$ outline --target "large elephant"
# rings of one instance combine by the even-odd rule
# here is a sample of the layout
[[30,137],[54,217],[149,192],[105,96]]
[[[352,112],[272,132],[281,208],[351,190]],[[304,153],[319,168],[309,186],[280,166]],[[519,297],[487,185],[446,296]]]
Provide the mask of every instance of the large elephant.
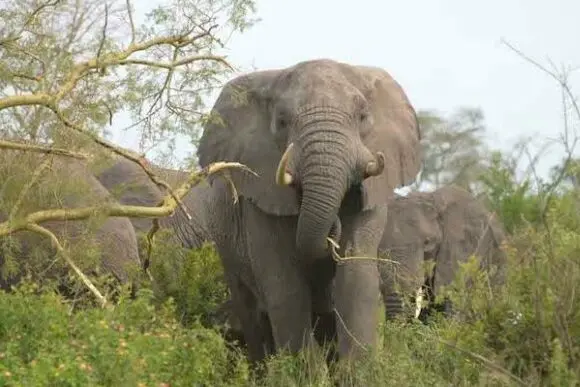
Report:
[[[213,108],[198,146],[198,157],[202,167],[218,161],[240,162],[251,168],[257,175],[233,170],[231,176],[240,198],[234,205],[227,182],[211,179],[215,192],[213,208],[224,224],[215,243],[222,260],[235,311],[243,329],[251,359],[260,360],[271,350],[288,349],[292,354],[311,344],[313,318],[323,321],[324,333],[338,341],[338,352],[341,357],[356,355],[361,347],[375,347],[377,338],[378,312],[380,295],[377,260],[355,260],[339,265],[331,258],[327,237],[331,236],[339,242],[341,254],[376,256],[384,226],[387,199],[396,187],[412,182],[421,167],[420,134],[415,111],[399,84],[384,70],[374,67],[356,66],[326,59],[301,62],[288,68],[254,72],[234,78],[224,86]],[[270,335],[274,346],[266,349],[262,340]]]
[[[112,196],[94,177],[85,163],[73,158],[61,156],[44,156],[34,153],[1,150],[0,155],[1,162],[0,177],[2,188],[0,199],[0,220],[5,221],[16,203],[21,202],[21,209],[27,213],[54,208],[72,208],[98,205],[113,200]],[[132,275],[139,272],[139,259],[136,235],[130,220],[123,217],[96,218],[86,220],[48,221],[39,224],[52,232],[72,249],[71,257],[80,267],[110,273],[121,283],[131,282],[135,279]],[[54,252],[47,237],[28,231],[19,231],[11,235],[1,238],[5,248],[12,249],[6,242],[16,240],[20,246],[20,251],[15,252],[16,257],[26,257],[31,258],[41,253],[44,259],[47,251]],[[22,271],[17,270],[6,278],[1,276],[0,287],[7,289],[21,280]],[[44,157],[51,159],[48,167],[41,173],[37,183],[29,187],[28,192],[22,196],[29,182],[34,179],[35,171],[46,160]],[[38,263],[43,267],[53,266],[45,259],[39,262],[32,258],[18,263],[33,265]],[[6,254],[14,254],[9,250],[4,250],[0,261],[0,267],[4,266]],[[95,260],[79,262],[80,257],[87,258],[91,255]],[[54,276],[60,277],[62,271],[52,271]]]
[[[381,256],[387,256],[399,264],[380,263],[381,279],[381,290],[385,304],[386,318],[391,319],[403,312],[403,297],[408,296],[411,300],[420,288],[432,303],[443,286],[450,285],[459,269],[459,264],[466,261],[473,253],[477,256],[483,269],[488,270],[492,285],[502,284],[505,277],[505,255],[500,246],[505,237],[505,232],[499,220],[478,200],[465,190],[456,186],[450,185],[438,189],[433,192],[415,192],[392,199],[389,205],[389,217],[380,247]],[[444,313],[451,313],[450,304],[447,299],[444,303]],[[435,264],[431,272],[429,268],[429,261]],[[421,312],[427,312],[433,309],[429,308]]]

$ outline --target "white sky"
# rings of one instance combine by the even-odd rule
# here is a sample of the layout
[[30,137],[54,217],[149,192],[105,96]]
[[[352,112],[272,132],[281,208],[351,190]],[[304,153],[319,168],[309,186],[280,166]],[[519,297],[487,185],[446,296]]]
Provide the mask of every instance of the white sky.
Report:
[[[492,146],[506,148],[520,135],[528,135],[540,140],[558,135],[562,129],[561,93],[557,83],[520,58],[499,41],[503,37],[527,54],[545,64],[549,58],[558,65],[580,67],[580,1],[576,0],[489,0],[485,1],[437,0],[339,0],[257,0],[257,11],[261,21],[242,35],[238,35],[230,40],[227,54],[231,62],[246,69],[290,66],[299,61],[323,57],[349,62],[383,67],[401,83],[416,109],[435,109],[447,114],[462,105],[479,106],[485,113]],[[562,156],[557,146],[544,161],[540,170],[542,174]],[[126,145],[136,143],[126,134],[116,133],[113,139]],[[571,78],[573,86],[578,77],[575,73]],[[127,124],[118,121],[119,128]]]

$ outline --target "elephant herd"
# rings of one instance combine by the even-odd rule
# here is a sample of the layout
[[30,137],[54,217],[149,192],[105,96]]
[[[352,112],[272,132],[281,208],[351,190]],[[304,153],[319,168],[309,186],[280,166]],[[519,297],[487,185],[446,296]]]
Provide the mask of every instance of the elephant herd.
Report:
[[[239,328],[252,362],[284,349],[294,353],[308,346],[327,342],[334,343],[337,358],[350,358],[377,345],[380,299],[384,304],[387,319],[405,312],[405,301],[418,290],[425,289],[431,298],[452,281],[460,263],[475,253],[485,268],[495,267],[494,284],[503,281],[502,269],[505,259],[500,245],[505,236],[501,225],[481,203],[461,188],[447,186],[430,193],[416,192],[396,197],[393,189],[412,183],[421,166],[421,135],[415,111],[400,85],[384,69],[351,65],[327,59],[304,61],[288,68],[253,72],[229,80],[218,96],[200,140],[197,152],[201,168],[222,160],[246,164],[255,174],[236,169],[229,173],[238,194],[237,201],[228,181],[218,176],[196,186],[182,199],[194,219],[189,220],[179,208],[173,216],[159,219],[161,227],[173,229],[178,243],[196,249],[205,241],[213,242],[222,262],[231,298],[227,303],[230,320]],[[135,163],[122,158],[95,174],[84,172],[82,164],[67,159],[57,171],[78,170],[78,181],[86,180],[99,200],[113,200],[132,205],[157,205],[164,195]],[[135,235],[151,228],[151,218],[110,218],[101,228],[102,261],[122,281],[126,277],[116,269],[120,263],[138,263],[144,252],[138,250]],[[165,179],[176,182],[186,177],[181,172],[158,169]],[[434,261],[434,270],[425,271],[425,261]],[[378,256],[389,260],[360,258]]]

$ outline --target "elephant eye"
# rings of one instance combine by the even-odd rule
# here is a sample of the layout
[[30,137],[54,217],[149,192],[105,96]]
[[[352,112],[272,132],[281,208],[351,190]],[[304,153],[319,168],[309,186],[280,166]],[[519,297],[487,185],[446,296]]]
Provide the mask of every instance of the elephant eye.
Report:
[[431,237],[429,237],[424,240],[424,244],[423,249],[424,247],[425,252],[432,252],[436,247],[435,243],[435,239]]
[[280,128],[284,128],[288,125],[288,121],[286,117],[282,116],[279,116],[277,120],[277,127]]
[[371,118],[371,114],[367,106],[363,107],[365,108],[361,108],[358,114],[358,118],[361,123],[369,121]]

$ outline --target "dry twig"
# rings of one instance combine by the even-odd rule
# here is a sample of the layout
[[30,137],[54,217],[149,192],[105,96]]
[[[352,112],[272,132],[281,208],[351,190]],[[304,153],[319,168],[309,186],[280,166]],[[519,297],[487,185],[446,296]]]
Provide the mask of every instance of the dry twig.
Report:
[[[159,217],[171,215],[177,207],[177,202],[170,195],[165,198],[160,206],[156,207],[132,206],[110,203],[99,206],[68,209],[56,209],[37,211],[17,220],[11,219],[0,224],[0,237],[8,235],[21,230],[29,230],[49,237],[59,253],[63,253],[64,258],[81,279],[99,300],[102,305],[106,305],[106,300],[91,282],[65,253],[56,236],[48,230],[38,224],[51,220],[76,220],[85,219],[96,214],[102,214],[112,217]],[[256,174],[243,164],[238,163],[216,162],[199,171],[192,172],[188,180],[176,190],[176,195],[180,198],[186,195],[190,188],[199,183],[202,179],[231,168],[236,168]]]

